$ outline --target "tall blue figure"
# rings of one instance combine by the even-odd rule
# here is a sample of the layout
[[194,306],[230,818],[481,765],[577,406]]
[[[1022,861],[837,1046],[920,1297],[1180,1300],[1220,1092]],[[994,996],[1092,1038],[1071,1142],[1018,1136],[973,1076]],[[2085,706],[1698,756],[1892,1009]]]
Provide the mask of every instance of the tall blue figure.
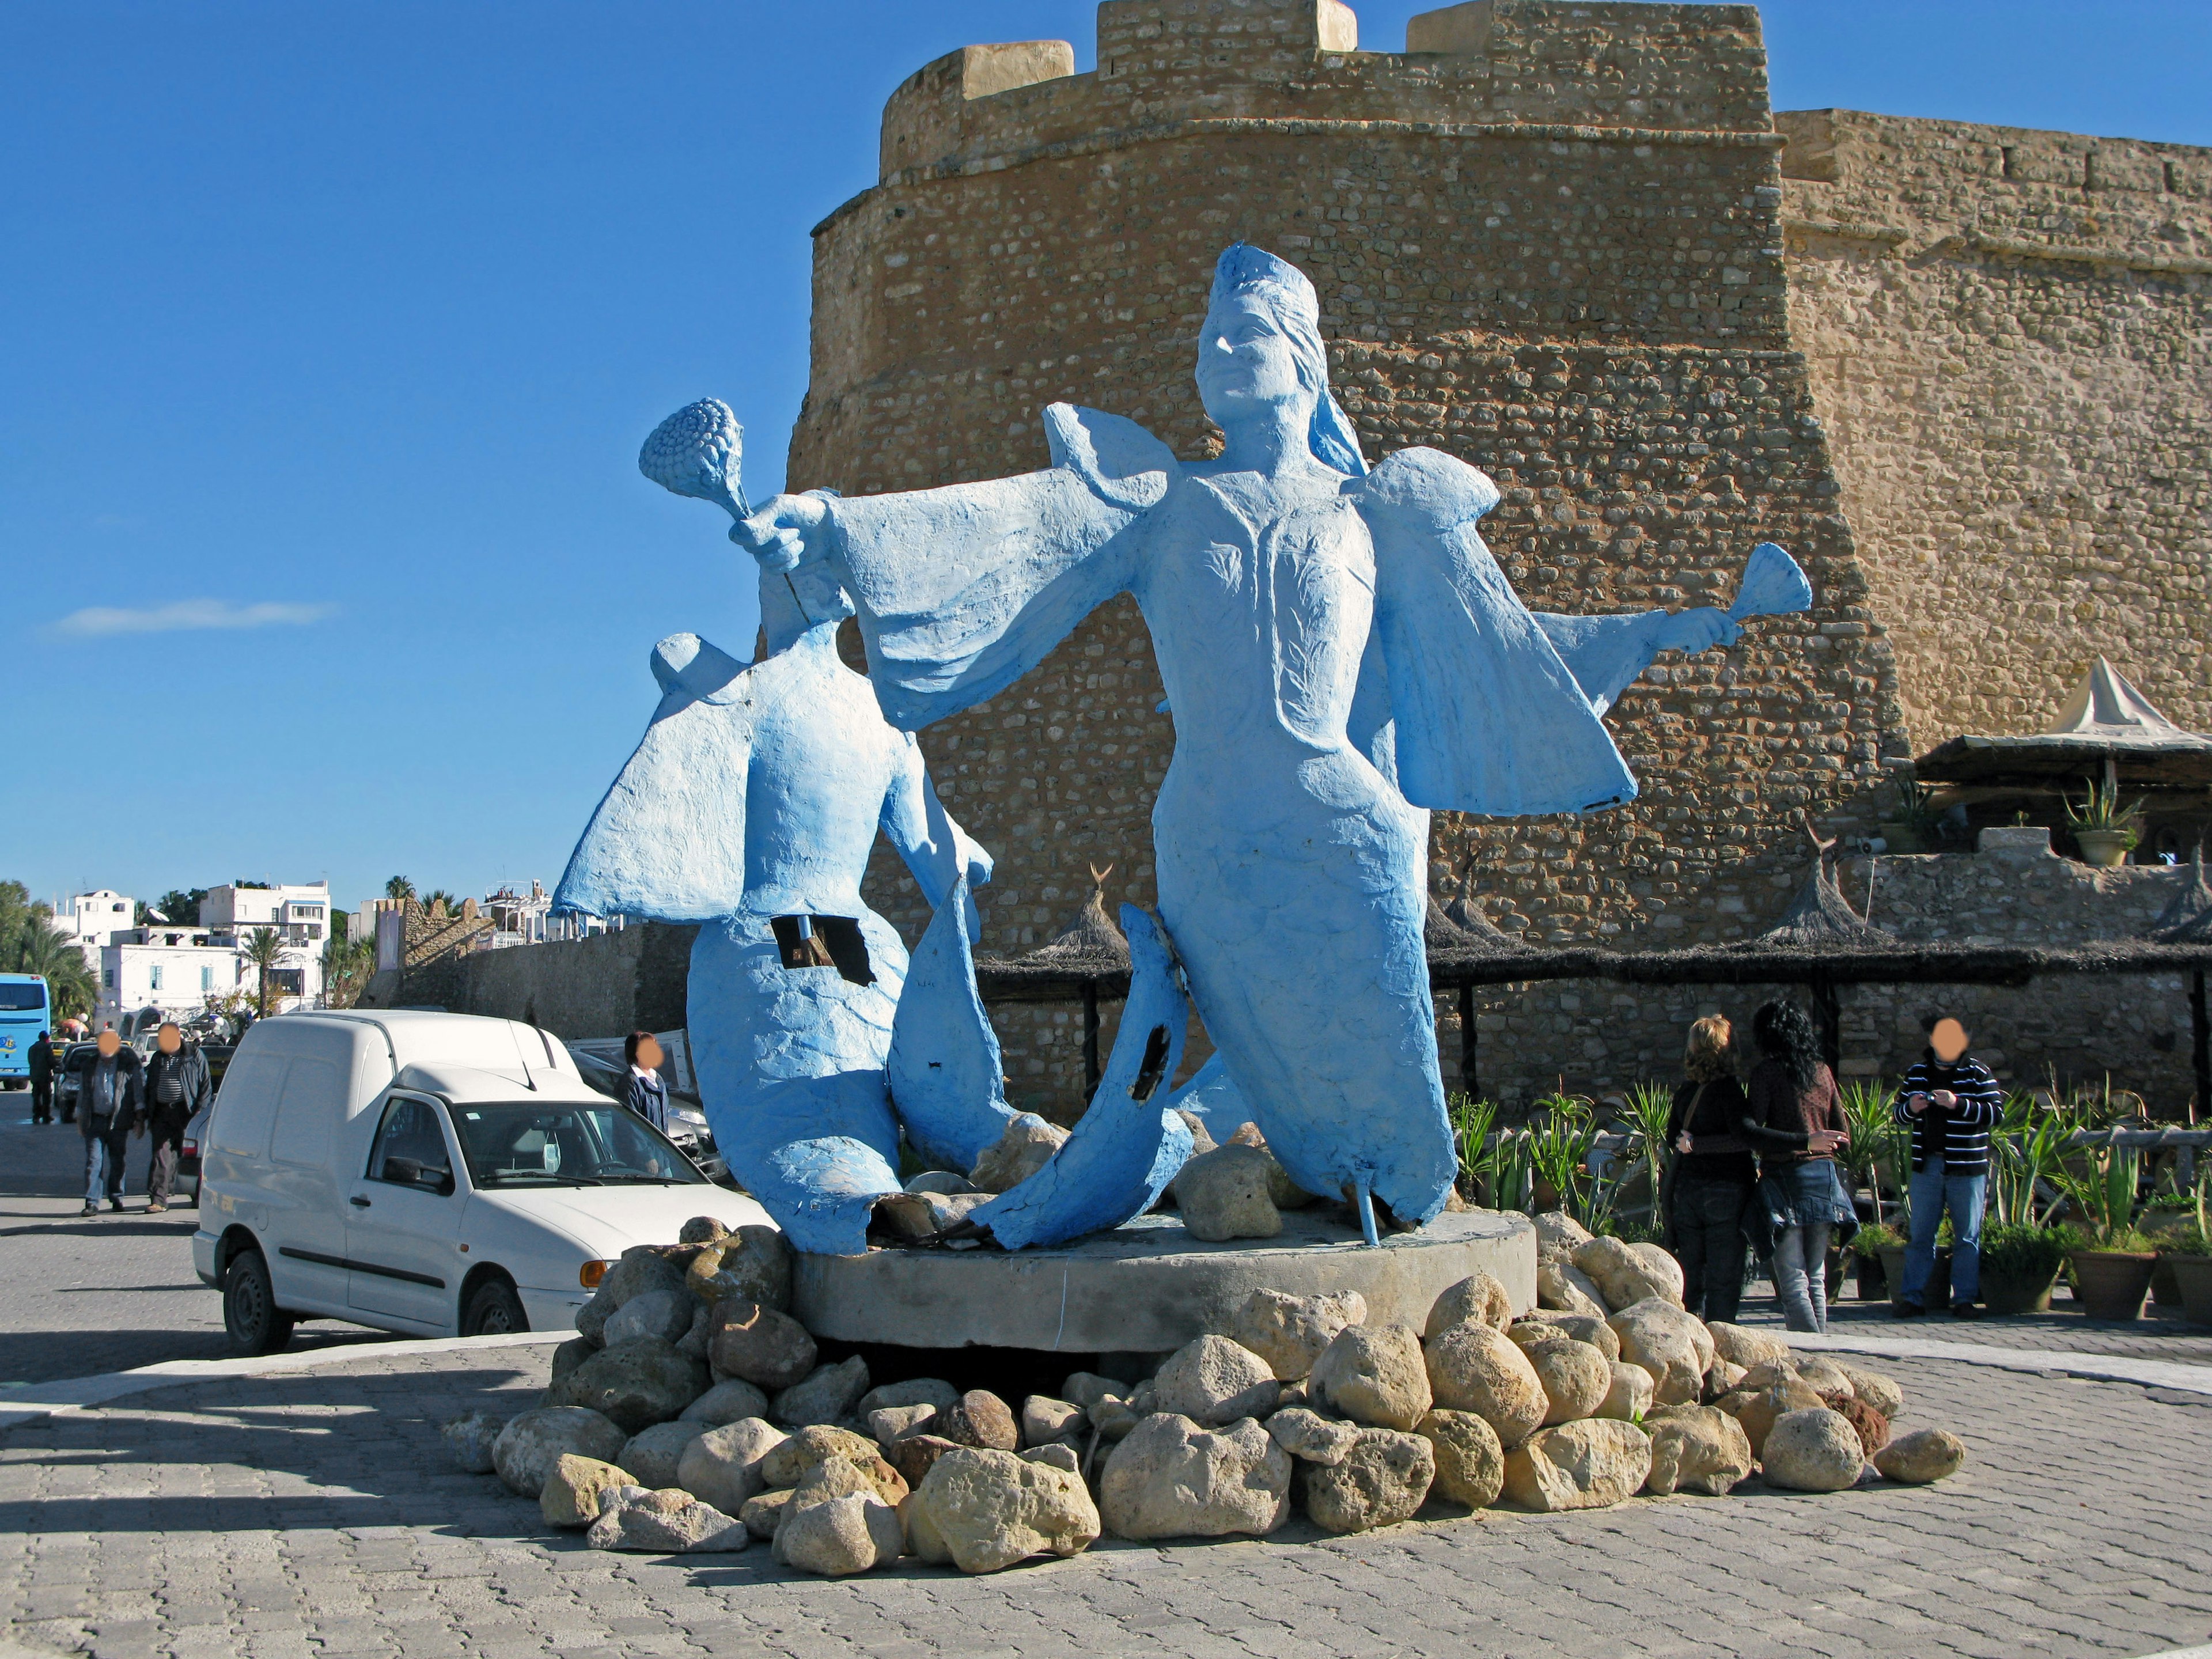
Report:
[[1698,650],[1735,636],[1735,621],[1717,609],[1599,617],[1539,617],[1516,598],[1477,532],[1498,492],[1480,471],[1431,448],[1401,451],[1369,472],[1348,422],[1329,393],[1315,290],[1289,264],[1241,243],[1221,256],[1199,349],[1197,388],[1226,446],[1218,459],[1188,465],[1129,420],[1063,404],[1045,412],[1053,467],[1017,477],[872,497],[780,496],[731,532],[772,571],[833,571],[856,603],[878,700],[891,723],[912,731],[999,693],[1032,667],[1097,605],[1127,591],[1146,617],[1176,726],[1176,749],[1153,813],[1159,910],[1208,1033],[1272,1149],[1302,1188],[1380,1201],[1402,1224],[1425,1222],[1443,1206],[1455,1174],[1423,946],[1428,808],[1505,816],[1593,810],[1631,799],[1637,787],[1599,716],[1661,649]]

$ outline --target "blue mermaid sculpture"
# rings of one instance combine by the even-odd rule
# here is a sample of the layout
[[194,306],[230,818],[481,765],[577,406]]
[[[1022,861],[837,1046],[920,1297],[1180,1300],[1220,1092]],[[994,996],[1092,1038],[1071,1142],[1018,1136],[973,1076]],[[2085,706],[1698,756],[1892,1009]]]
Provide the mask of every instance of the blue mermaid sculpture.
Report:
[[[1455,1175],[1423,943],[1429,809],[1502,816],[1590,811],[1632,799],[1637,786],[1600,717],[1660,650],[1696,651],[1734,640],[1741,617],[1804,607],[1810,589],[1782,550],[1761,544],[1735,609],[1578,617],[1534,615],[1515,596],[1478,532],[1498,492],[1482,471],[1432,448],[1401,450],[1370,470],[1329,390],[1315,290],[1296,267],[1242,243],[1220,257],[1198,352],[1197,389],[1226,444],[1217,459],[1188,464],[1128,419],[1060,404],[1044,414],[1053,466],[1021,477],[875,496],[779,495],[731,531],[770,574],[831,576],[856,607],[882,714],[908,732],[1006,690],[1107,599],[1128,592],[1147,621],[1176,726],[1176,750],[1153,812],[1159,920],[1221,1062],[1205,1079],[1212,1093],[1231,1088],[1300,1187],[1352,1200],[1366,1225],[1419,1225],[1443,1207]],[[1010,1194],[1000,1201],[1018,1243],[1050,1243],[1069,1235]],[[1164,1136],[1157,1100],[1121,1121],[1145,1143],[1118,1165],[1139,1168]]]

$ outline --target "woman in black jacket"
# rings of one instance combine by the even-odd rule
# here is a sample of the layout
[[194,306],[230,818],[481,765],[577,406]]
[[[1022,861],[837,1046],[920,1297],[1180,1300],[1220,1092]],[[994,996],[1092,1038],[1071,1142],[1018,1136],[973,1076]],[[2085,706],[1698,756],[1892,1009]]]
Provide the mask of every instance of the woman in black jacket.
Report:
[[1725,1017],[1716,1014],[1699,1019],[1690,1028],[1684,1068],[1686,1080],[1675,1091],[1668,1129],[1668,1144],[1678,1156],[1671,1173],[1667,1208],[1671,1247],[1684,1271],[1684,1302],[1689,1312],[1707,1321],[1735,1322],[1741,1297],[1747,1246],[1742,1225],[1756,1186],[1756,1169],[1748,1142],[1739,1133],[1747,1098],[1735,1074],[1731,1027]]
[[652,1033],[637,1030],[625,1038],[625,1055],[629,1068],[623,1103],[632,1112],[664,1133],[667,1128],[668,1102],[666,1086],[658,1070],[666,1059],[664,1049]]

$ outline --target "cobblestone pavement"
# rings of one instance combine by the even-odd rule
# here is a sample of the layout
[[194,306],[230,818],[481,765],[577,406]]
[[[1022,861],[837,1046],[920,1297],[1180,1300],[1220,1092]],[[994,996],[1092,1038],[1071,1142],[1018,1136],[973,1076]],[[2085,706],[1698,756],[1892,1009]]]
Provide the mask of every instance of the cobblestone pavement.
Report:
[[[2035,1349],[2042,1348],[2212,1366],[2212,1328],[2185,1322],[2179,1309],[2152,1305],[2137,1322],[2092,1321],[2078,1310],[2062,1284],[2049,1313],[1961,1320],[1942,1312],[1911,1320],[1896,1320],[1887,1302],[1835,1301],[1829,1307],[1831,1334],[1908,1338],[1952,1343]],[[1745,1325],[1779,1330],[1784,1324],[1779,1301],[1763,1280],[1747,1294],[1741,1316]]]
[[[190,1243],[198,1212],[186,1208],[156,1216],[144,1213],[149,1140],[133,1139],[126,1165],[126,1213],[82,1217],[85,1145],[75,1125],[32,1126],[28,1121],[28,1094],[0,1094],[0,1385],[76,1377],[170,1360],[216,1358],[228,1355],[219,1296],[199,1283],[192,1269]],[[301,1325],[295,1344],[305,1347],[387,1340],[383,1334],[338,1322]]]
[[1273,1539],[1167,1547],[1104,1543],[1085,1555],[975,1579],[915,1565],[837,1583],[787,1573],[758,1546],[735,1558],[651,1558],[594,1553],[486,1478],[453,1474],[435,1425],[464,1408],[522,1409],[544,1376],[550,1351],[532,1346],[426,1354],[392,1346],[290,1376],[208,1380],[0,1434],[0,1589],[18,1642],[119,1659],[305,1659],[321,1655],[623,1655],[960,1656],[1269,1655],[1705,1656],[2143,1655],[2212,1638],[2212,1577],[2203,1571],[2203,1540],[2212,1534],[2212,1407],[2160,1402],[2142,1389],[1925,1361],[1888,1364],[1911,1396],[1903,1424],[1952,1426],[1971,1448],[1966,1469],[1931,1489],[1874,1486],[1817,1498],[1742,1488],[1733,1498],[1650,1499],[1586,1514],[1437,1518],[1348,1540],[1290,1529]]

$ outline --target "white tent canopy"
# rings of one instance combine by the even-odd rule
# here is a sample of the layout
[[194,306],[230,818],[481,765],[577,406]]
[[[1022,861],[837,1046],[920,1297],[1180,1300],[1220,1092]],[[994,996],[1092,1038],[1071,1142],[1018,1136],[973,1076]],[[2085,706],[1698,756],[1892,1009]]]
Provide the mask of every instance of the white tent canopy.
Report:
[[2074,688],[2053,724],[2044,729],[2046,735],[2087,738],[2107,744],[2162,746],[2190,742],[2191,736],[2172,722],[2100,655]]

